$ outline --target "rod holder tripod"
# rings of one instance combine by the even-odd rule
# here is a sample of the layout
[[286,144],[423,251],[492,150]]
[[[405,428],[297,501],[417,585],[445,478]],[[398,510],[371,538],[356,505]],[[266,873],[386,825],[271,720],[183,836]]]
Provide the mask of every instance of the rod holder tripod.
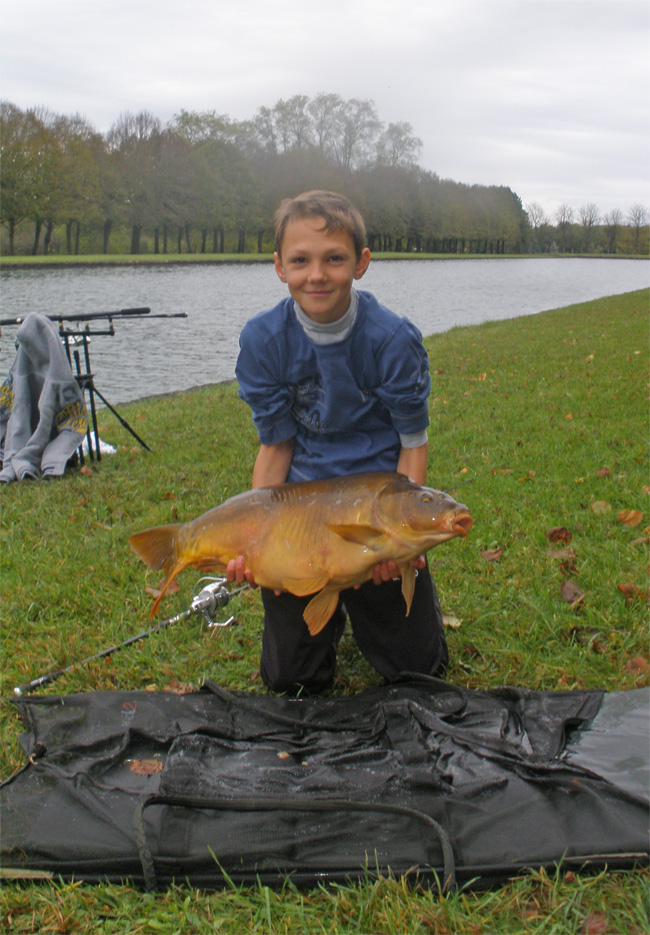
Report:
[[[65,329],[62,322],[59,327],[59,333],[63,340],[65,349],[71,369],[74,361],[73,374],[83,394],[88,396],[90,419],[86,435],[89,456],[91,460],[101,461],[101,453],[95,397],[99,398],[118,420],[121,424],[147,452],[151,450],[130,425],[113,407],[95,385],[94,376],[90,364],[90,337],[94,335],[115,335],[112,320],[109,319],[109,329],[105,331],[92,330],[88,324],[81,330]],[[80,350],[75,345],[82,344],[84,369],[82,371]],[[83,465],[83,452],[80,445],[79,456]]]
[[[59,321],[59,333],[63,340],[67,357],[76,380],[84,396],[88,396],[90,419],[86,436],[90,459],[100,461],[101,455],[95,397],[101,401],[144,449],[152,451],[130,425],[114,408],[96,386],[90,363],[90,354],[89,345],[91,336],[114,336],[115,332],[113,318],[129,319],[146,317],[151,318],[187,318],[187,313],[158,314],[152,315],[149,307],[123,309],[119,311],[55,316],[48,316],[54,321]],[[103,330],[92,329],[88,322],[102,319],[108,321],[108,328]],[[74,328],[65,325],[71,322],[85,322]],[[83,451],[81,445],[78,450],[81,463],[83,464]],[[80,354],[77,344],[81,344],[83,353],[83,368]]]

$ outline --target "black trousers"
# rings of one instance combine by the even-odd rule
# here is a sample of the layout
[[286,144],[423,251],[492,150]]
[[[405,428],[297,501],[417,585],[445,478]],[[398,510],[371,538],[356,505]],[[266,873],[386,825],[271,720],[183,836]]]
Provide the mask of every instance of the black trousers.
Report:
[[408,617],[401,589],[401,578],[376,585],[371,580],[357,588],[342,590],[336,612],[317,636],[311,636],[302,615],[311,596],[300,597],[284,592],[279,595],[268,589],[261,589],[265,615],[260,672],[263,681],[270,690],[293,694],[303,689],[312,693],[321,691],[330,685],[334,676],[338,643],[344,628],[347,614],[359,649],[371,665],[388,681],[394,681],[401,672],[407,671],[441,676],[448,665],[448,653],[440,605],[434,582],[427,567],[417,574],[412,605]]

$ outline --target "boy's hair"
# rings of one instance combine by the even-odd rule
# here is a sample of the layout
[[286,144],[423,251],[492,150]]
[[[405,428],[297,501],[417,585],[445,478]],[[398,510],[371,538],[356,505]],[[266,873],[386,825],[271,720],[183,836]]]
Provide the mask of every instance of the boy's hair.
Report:
[[349,234],[353,242],[357,260],[359,260],[365,245],[366,235],[365,224],[360,213],[345,196],[329,191],[315,190],[303,193],[294,198],[286,198],[280,204],[275,215],[276,234],[275,249],[280,254],[287,224],[293,221],[308,218],[323,218],[324,228],[329,234],[335,231],[343,231]]

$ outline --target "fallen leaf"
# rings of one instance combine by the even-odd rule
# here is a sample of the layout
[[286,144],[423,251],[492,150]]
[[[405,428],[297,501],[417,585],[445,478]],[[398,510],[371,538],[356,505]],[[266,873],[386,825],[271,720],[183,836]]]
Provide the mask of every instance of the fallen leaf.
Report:
[[471,643],[467,643],[462,647],[461,654],[462,656],[472,658],[482,658],[482,653],[475,645]]
[[552,527],[546,531],[545,536],[552,542],[570,542],[572,538],[572,533],[565,527]]
[[629,604],[635,600],[650,600],[650,591],[647,590],[641,587],[636,586],[630,583],[624,583],[617,586],[619,590],[623,593]]
[[607,501],[601,500],[599,501],[591,502],[591,510],[597,515],[603,515],[610,512],[612,508],[610,504]]
[[630,527],[635,527],[641,524],[643,513],[637,510],[625,509],[618,514],[618,521]]
[[[155,598],[160,596],[164,579],[163,580],[158,587],[146,586],[145,591]],[[168,588],[166,593],[176,593],[180,590],[180,586],[177,580],[173,580],[170,584]]]
[[604,638],[602,633],[594,628],[572,628],[570,632],[570,638],[575,642],[590,649],[596,653],[601,654],[605,654],[608,649],[608,645]]
[[173,679],[170,683],[162,688],[163,692],[175,694],[184,694],[194,692],[197,690],[192,683],[184,683]]
[[581,929],[581,935],[607,935],[608,929],[608,924],[607,915],[602,912],[591,911],[586,918]]
[[579,586],[573,580],[567,580],[561,585],[560,590],[562,596],[565,601],[575,607],[584,601],[585,594]]
[[486,379],[487,374],[485,373],[480,373],[478,377],[478,380],[481,381],[485,381]]
[[566,559],[561,562],[560,565],[561,570],[567,575],[570,576],[577,575],[578,573],[577,565],[573,559]]
[[486,561],[491,562],[500,560],[502,556],[503,552],[503,548],[495,548],[497,549],[487,550],[481,551],[481,555]]
[[512,473],[514,469],[491,469],[491,473],[494,474],[506,475]]
[[129,767],[130,771],[140,775],[151,776],[158,772],[162,771],[163,767],[162,761],[157,759],[146,759],[144,760],[132,760]]
[[563,561],[572,561],[576,558],[576,554],[572,548],[561,550],[553,550],[549,551],[549,557],[559,559]]
[[93,472],[91,468],[89,466],[85,465],[81,467],[80,468],[78,472],[84,476],[91,477],[93,476]]
[[565,419],[570,421],[573,420],[573,416],[572,413],[569,413],[564,417],[567,418]]
[[637,538],[631,541],[630,545],[634,546],[641,545],[650,544],[650,535],[645,535],[645,536]]
[[455,628],[459,628],[461,625],[461,620],[454,616],[449,616],[443,615],[442,619],[443,621],[443,625],[448,627]]
[[602,466],[597,472],[597,476],[608,478],[611,476],[611,472],[609,470],[606,466]]
[[650,671],[650,663],[645,657],[639,656],[628,661],[625,668],[629,671],[642,673],[646,673]]

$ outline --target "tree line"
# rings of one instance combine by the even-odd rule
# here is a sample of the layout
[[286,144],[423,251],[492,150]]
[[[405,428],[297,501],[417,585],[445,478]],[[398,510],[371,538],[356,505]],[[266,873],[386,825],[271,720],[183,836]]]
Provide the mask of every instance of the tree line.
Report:
[[620,253],[649,255],[650,251],[649,214],[647,207],[639,203],[633,204],[625,214],[618,207],[602,214],[597,204],[589,203],[579,206],[577,210],[565,203],[561,204],[550,218],[539,203],[530,203],[526,208],[530,231],[528,240],[531,248],[537,252],[579,253],[583,254],[598,253],[613,255]]
[[[21,109],[9,102],[0,102],[0,220],[6,253],[182,253],[267,252],[273,250],[273,215],[280,199],[303,190],[325,188],[344,192],[359,206],[367,223],[369,247],[375,252],[504,253],[574,249],[577,243],[571,209],[553,226],[538,206],[523,207],[517,194],[505,186],[465,185],[427,171],[418,164],[422,143],[408,122],[382,123],[373,101],[322,93],[311,98],[301,94],[259,109],[251,119],[239,122],[215,111],[180,111],[165,125],[151,112],[122,113],[105,134],[99,133],[84,117],[57,114],[42,108]],[[601,250],[600,217],[591,219],[586,251]],[[646,246],[647,211],[636,226],[636,249]],[[616,234],[604,245],[621,250],[623,214],[619,212]]]

